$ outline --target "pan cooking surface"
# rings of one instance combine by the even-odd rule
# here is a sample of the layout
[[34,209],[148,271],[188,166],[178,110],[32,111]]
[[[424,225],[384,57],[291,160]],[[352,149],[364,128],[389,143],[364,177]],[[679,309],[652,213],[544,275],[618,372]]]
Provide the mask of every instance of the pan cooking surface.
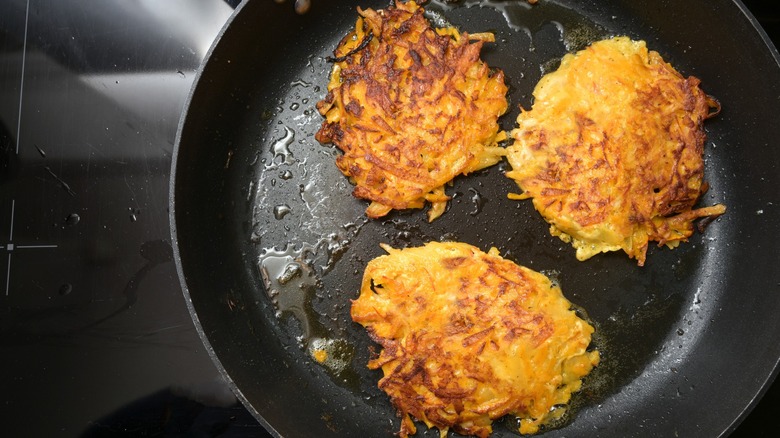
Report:
[[[356,299],[365,263],[382,253],[379,242],[397,247],[416,246],[432,240],[459,240],[487,250],[495,245],[504,257],[557,278],[567,298],[582,308],[596,328],[594,342],[603,359],[572,400],[573,413],[562,428],[548,432],[549,436],[588,436],[597,433],[637,436],[665,433],[718,435],[729,428],[772,372],[779,353],[755,343],[758,334],[778,336],[778,324],[744,325],[745,317],[780,307],[766,287],[777,289],[776,273],[768,268],[777,257],[777,244],[760,234],[777,230],[776,191],[767,180],[777,180],[776,155],[752,164],[749,179],[740,160],[751,134],[740,116],[746,100],[731,89],[722,69],[732,61],[715,61],[703,50],[714,38],[695,34],[685,41],[675,37],[690,31],[681,22],[660,30],[652,19],[656,9],[638,13],[636,4],[604,6],[599,2],[543,2],[533,7],[513,1],[464,1],[455,5],[433,2],[427,8],[434,23],[448,22],[468,32],[494,31],[497,43],[486,45],[482,57],[490,66],[504,69],[509,87],[510,111],[499,120],[503,129],[512,129],[520,105],[530,109],[532,89],[542,75],[555,69],[563,55],[607,36],[625,35],[644,40],[683,74],[700,77],[703,90],[721,99],[724,114],[704,125],[708,131],[705,177],[711,187],[701,204],[726,203],[727,213],[678,249],[650,248],[645,268],[621,253],[608,253],[578,263],[570,246],[549,235],[548,226],[529,202],[510,201],[506,195],[519,189],[504,174],[506,163],[457,179],[446,191],[453,198],[445,215],[429,225],[422,210],[395,212],[380,220],[368,221],[363,212],[368,204],[351,196],[352,187],[335,166],[336,147],[319,145],[313,137],[323,120],[314,107],[324,96],[331,65],[324,59],[355,23],[355,5],[320,0],[307,16],[279,18],[279,24],[256,25],[266,14],[286,15],[274,6],[256,6],[249,2],[226,30],[199,79],[180,132],[172,192],[179,267],[205,341],[249,408],[271,429],[280,434],[300,435],[302,430],[331,432],[336,436],[391,436],[399,424],[386,396],[375,386],[382,373],[365,369],[372,346],[363,328],[349,320],[350,299]],[[515,436],[511,420],[496,425],[495,436]],[[309,355],[312,348],[327,349],[330,359],[321,365]],[[757,350],[763,352],[754,365],[735,366]],[[361,2],[361,7],[385,7],[385,2]],[[286,50],[272,50],[281,40]],[[751,259],[749,267],[735,261]]]

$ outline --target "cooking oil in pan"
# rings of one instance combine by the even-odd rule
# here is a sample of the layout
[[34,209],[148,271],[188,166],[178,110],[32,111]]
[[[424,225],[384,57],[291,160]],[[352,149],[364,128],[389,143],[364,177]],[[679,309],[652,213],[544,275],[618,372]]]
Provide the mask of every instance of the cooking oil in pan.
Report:
[[[284,132],[284,136],[281,138],[273,142],[271,148],[273,155],[273,161],[269,168],[269,169],[274,168],[280,163],[291,164],[294,158],[289,148],[295,138],[295,131],[286,126],[283,126]],[[278,162],[277,158],[282,158]]]
[[559,33],[561,42],[568,52],[579,50],[591,43],[607,36],[607,31],[597,23],[586,20],[582,15],[568,8],[549,1],[542,2],[532,5],[525,1],[487,0],[434,0],[428,8],[431,12],[430,17],[435,26],[450,25],[443,14],[456,8],[472,8],[476,7],[493,9],[502,15],[508,28],[515,33],[524,33],[531,41],[530,50],[534,50],[534,37],[544,26],[554,26]]
[[[362,209],[353,209],[354,205],[342,202],[331,202],[331,197],[351,198],[348,185],[332,163],[332,155],[306,154],[306,158],[289,163],[279,159],[284,154],[280,146],[263,149],[276,156],[273,168],[263,167],[254,186],[253,225],[249,237],[250,242],[257,244],[262,243],[265,248],[259,249],[257,265],[262,277],[267,298],[274,307],[276,318],[298,326],[291,335],[298,339],[298,347],[339,381],[358,381],[350,367],[354,347],[346,341],[343,329],[333,322],[331,312],[349,315],[341,309],[336,309],[330,292],[325,290],[322,280],[341,258],[367,221],[362,215]],[[275,145],[295,143],[291,134],[276,135]],[[274,176],[279,176],[274,185]]]
[[308,316],[307,308],[310,298],[319,281],[306,258],[315,250],[307,245],[297,250],[291,245],[284,250],[267,249],[261,254],[258,264],[268,297],[277,309],[277,318],[284,312],[290,312],[302,323],[305,337],[311,336],[312,322]]
[[333,337],[321,322],[317,313],[313,308],[311,302],[321,284],[319,277],[312,265],[317,249],[307,245],[297,249],[291,245],[282,251],[269,248],[263,252],[258,263],[262,276],[267,296],[276,308],[276,317],[282,319],[287,314],[292,315],[300,324],[302,333],[299,338],[300,346],[318,363],[335,375],[342,375],[347,371],[354,353],[354,347],[344,339]]
[[[316,325],[316,314],[311,309],[310,301],[322,285],[321,278],[330,271],[348,248],[350,238],[343,234],[334,233],[324,237],[315,245],[305,243],[298,247],[289,243],[283,251],[272,248],[266,248],[261,251],[257,265],[261,273],[266,293],[277,310],[277,317],[288,311],[304,324],[304,336],[308,338],[314,334],[311,329]],[[360,225],[352,225],[352,232],[356,233]]]

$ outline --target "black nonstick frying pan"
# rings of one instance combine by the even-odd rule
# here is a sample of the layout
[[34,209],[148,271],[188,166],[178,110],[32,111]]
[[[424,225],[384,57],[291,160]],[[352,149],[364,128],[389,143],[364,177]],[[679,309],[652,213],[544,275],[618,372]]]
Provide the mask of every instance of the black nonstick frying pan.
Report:
[[[324,95],[330,65],[325,59],[354,23],[356,6],[382,8],[387,1],[314,1],[308,14],[297,16],[292,7],[265,0],[245,1],[218,38],[200,72],[179,129],[171,187],[171,218],[177,263],[189,308],[209,352],[244,404],[273,434],[283,436],[391,437],[400,424],[386,396],[375,387],[381,373],[365,369],[372,345],[363,329],[350,321],[349,308],[367,261],[381,254],[380,241],[402,248],[434,240],[461,240],[486,250],[495,245],[507,259],[557,277],[568,299],[585,309],[598,331],[594,341],[603,359],[573,399],[571,413],[561,427],[545,432],[544,436],[719,436],[731,432],[775,375],[780,355],[780,140],[780,67],[777,53],[738,0],[576,1],[542,0],[532,8],[523,1],[470,1],[429,3],[430,17],[472,32],[493,30],[498,40],[484,49],[483,59],[506,73],[512,110],[500,119],[504,129],[512,129],[520,105],[530,109],[532,89],[543,73],[555,69],[562,55],[603,37],[625,35],[644,40],[684,74],[699,77],[706,92],[718,98],[724,110],[707,124],[706,179],[711,185],[701,204],[726,203],[728,212],[677,249],[651,248],[644,268],[620,253],[605,254],[578,263],[570,246],[549,235],[546,224],[528,202],[510,201],[505,194],[516,189],[501,165],[458,179],[447,191],[453,198],[445,215],[427,224],[423,210],[396,212],[379,221],[364,218],[365,202],[352,198],[350,185],[334,166],[336,150],[313,139],[322,119],[313,107]],[[496,423],[495,436],[515,436],[511,419]],[[327,349],[330,359],[321,365],[311,357],[311,348]],[[420,436],[437,436],[438,431],[420,432]]]

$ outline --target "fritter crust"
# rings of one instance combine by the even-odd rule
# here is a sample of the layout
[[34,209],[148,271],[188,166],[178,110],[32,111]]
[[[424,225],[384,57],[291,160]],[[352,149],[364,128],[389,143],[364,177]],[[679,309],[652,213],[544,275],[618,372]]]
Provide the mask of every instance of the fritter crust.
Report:
[[333,143],[344,153],[336,159],[337,166],[355,185],[354,196],[372,201],[366,212],[370,218],[382,217],[394,209],[422,208],[427,200],[433,204],[427,216],[431,221],[443,213],[449,198],[443,186],[459,174],[466,174],[498,163],[505,152],[496,143],[506,137],[504,132],[499,133],[497,118],[507,110],[506,91],[503,73],[497,70],[491,71],[479,56],[484,40],[493,41],[493,34],[461,34],[454,28],[433,29],[423,15],[423,8],[411,1],[398,3],[383,10],[358,9],[359,17],[354,30],[341,41],[334,53],[336,57],[326,97],[317,106],[326,119],[315,136],[320,143]]
[[673,248],[693,234],[693,220],[702,217],[715,217],[725,212],[723,205],[692,209],[707,187],[703,180],[704,121],[719,104],[699,88],[699,79],[681,75],[656,52],[648,51],[643,41],[633,41],[624,36],[597,42],[579,53],[566,55],[557,71],[544,76],[535,88],[533,110],[521,112],[517,120],[518,126],[512,133],[514,144],[508,148],[508,158],[513,170],[506,175],[515,180],[523,191],[521,195],[509,195],[517,199],[533,198],[533,205],[551,225],[551,233],[573,243],[578,259],[585,260],[600,252],[623,250],[643,266],[649,240]]
[[382,368],[384,375],[378,384],[390,397],[402,418],[400,437],[417,432],[410,415],[440,430],[442,437],[451,429],[462,434],[486,437],[492,432],[491,421],[510,413],[521,418],[520,433],[535,433],[541,424],[560,416],[572,393],[581,389],[581,380],[599,361],[598,351],[587,351],[594,328],[577,316],[560,290],[545,276],[501,258],[495,247],[487,254],[468,244],[433,242],[421,247],[398,250],[382,245],[388,253],[369,262],[364,274],[359,298],[352,303],[351,318],[366,327],[371,338],[382,346],[382,352],[367,365],[372,369]]

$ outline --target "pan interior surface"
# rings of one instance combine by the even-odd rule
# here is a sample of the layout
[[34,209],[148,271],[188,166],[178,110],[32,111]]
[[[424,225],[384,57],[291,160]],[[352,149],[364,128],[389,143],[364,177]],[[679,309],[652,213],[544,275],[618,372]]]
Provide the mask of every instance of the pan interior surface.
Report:
[[[317,0],[306,15],[294,15],[291,5],[265,1],[245,1],[211,52],[193,91],[179,133],[173,170],[171,216],[179,270],[190,309],[208,349],[246,406],[273,433],[283,436],[392,436],[400,423],[386,396],[375,386],[382,373],[365,368],[373,347],[364,330],[349,319],[350,300],[356,298],[365,263],[382,253],[379,242],[396,247],[416,246],[432,240],[458,240],[486,249],[496,246],[504,257],[557,278],[568,299],[583,309],[596,328],[595,344],[603,359],[571,402],[574,408],[562,427],[545,432],[545,436],[658,436],[718,436],[729,432],[774,374],[780,354],[780,276],[774,266],[779,259],[780,197],[778,175],[780,126],[770,126],[766,115],[780,113],[780,69],[775,55],[737,2],[725,1],[652,2],[540,1],[535,7],[520,1],[432,2],[426,7],[433,22],[448,22],[468,32],[494,31],[497,43],[484,46],[483,60],[506,73],[511,110],[499,120],[503,129],[512,129],[520,106],[530,109],[533,88],[542,75],[555,69],[563,55],[604,37],[622,35],[644,40],[683,74],[701,78],[703,90],[719,99],[724,112],[706,124],[705,179],[711,184],[702,204],[726,203],[727,213],[677,249],[651,248],[644,268],[620,253],[608,253],[578,263],[570,246],[549,235],[547,225],[529,203],[506,199],[517,187],[503,175],[505,163],[458,179],[446,190],[453,198],[445,215],[429,224],[422,210],[395,212],[380,220],[369,221],[363,213],[367,204],[351,196],[352,187],[335,166],[336,148],[318,144],[313,136],[323,120],[314,107],[324,96],[331,65],[325,59],[356,21],[356,6],[383,8],[387,1],[352,2]],[[512,420],[496,424],[495,436],[516,436]],[[328,351],[328,360],[319,364],[310,353],[318,349]]]

